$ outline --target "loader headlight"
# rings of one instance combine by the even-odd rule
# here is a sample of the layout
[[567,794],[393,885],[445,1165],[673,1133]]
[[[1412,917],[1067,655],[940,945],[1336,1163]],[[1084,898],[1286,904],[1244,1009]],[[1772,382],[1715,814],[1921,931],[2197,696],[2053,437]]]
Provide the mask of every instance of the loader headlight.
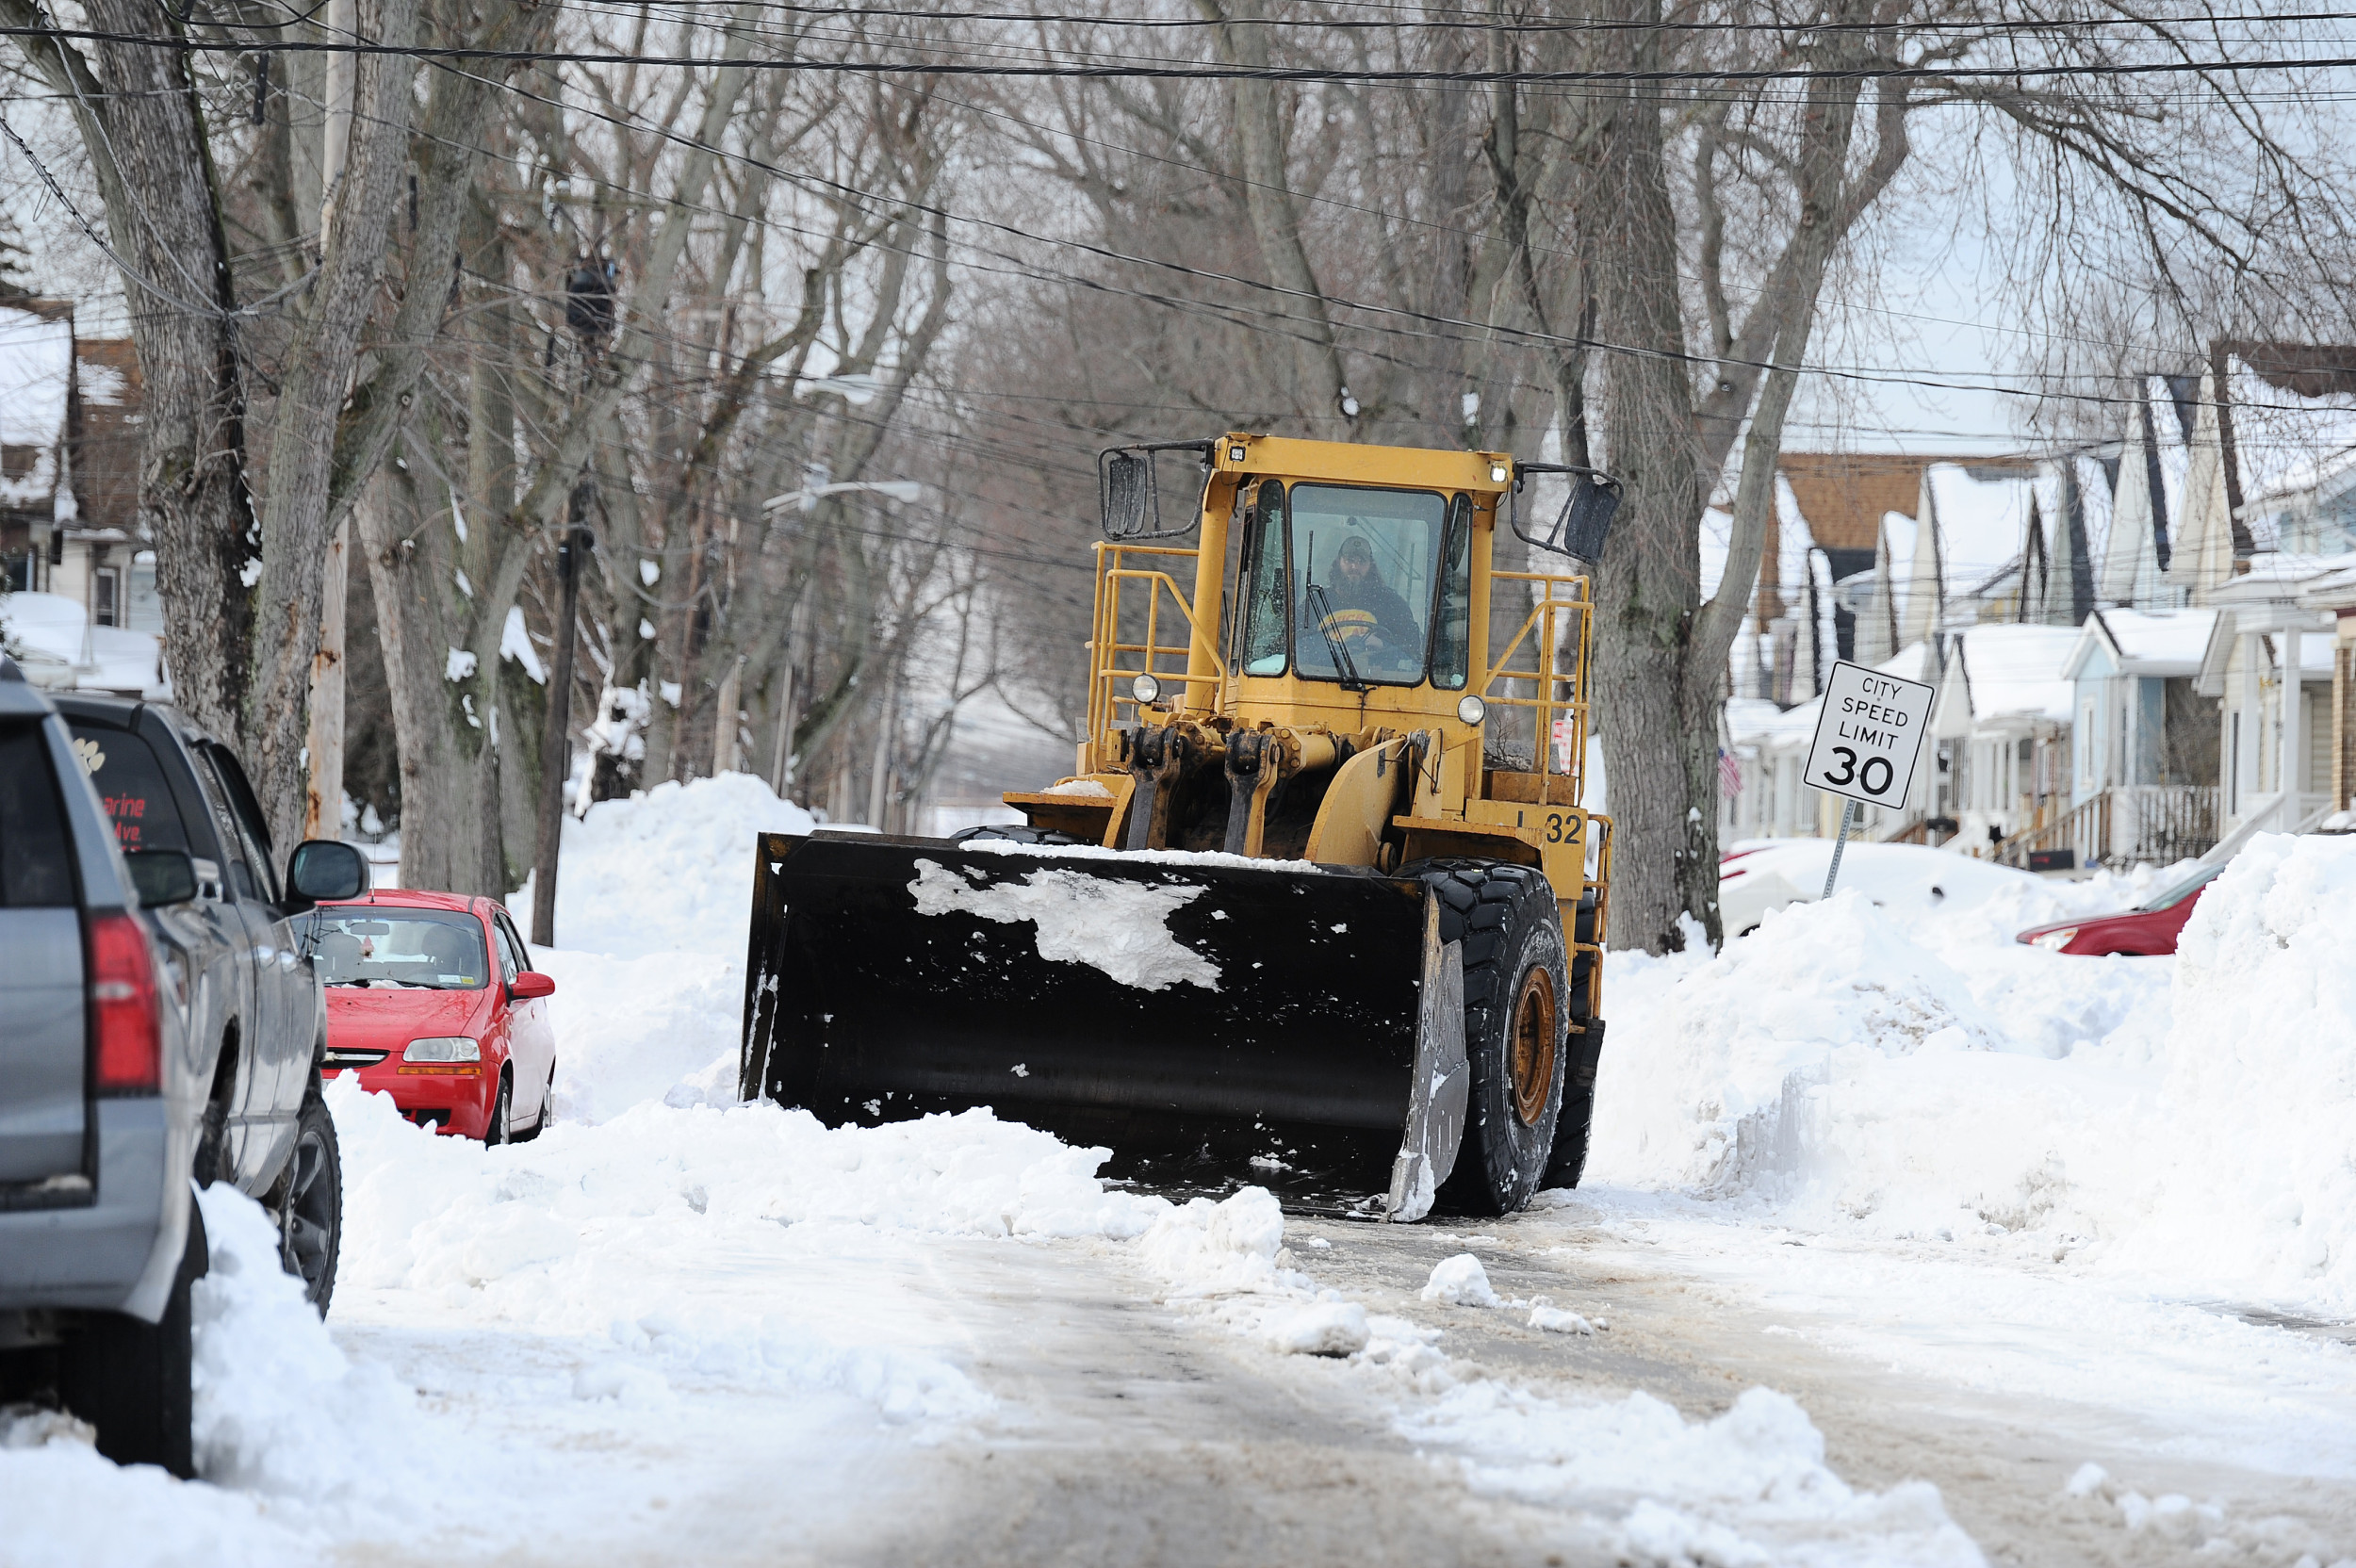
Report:
[[481,1059],[478,1040],[462,1037],[437,1037],[413,1039],[402,1052],[402,1060],[412,1062],[473,1062]]
[[1152,705],[1158,700],[1161,691],[1158,679],[1151,674],[1139,674],[1133,681],[1131,689],[1134,697],[1139,704]]
[[1462,698],[1457,706],[1457,714],[1461,722],[1468,726],[1479,727],[1485,719],[1485,702],[1479,694],[1467,694]]
[[1490,468],[1490,476],[1492,482],[1502,483],[1506,482],[1509,476],[1509,471],[1506,466],[1499,464],[1493,464]]

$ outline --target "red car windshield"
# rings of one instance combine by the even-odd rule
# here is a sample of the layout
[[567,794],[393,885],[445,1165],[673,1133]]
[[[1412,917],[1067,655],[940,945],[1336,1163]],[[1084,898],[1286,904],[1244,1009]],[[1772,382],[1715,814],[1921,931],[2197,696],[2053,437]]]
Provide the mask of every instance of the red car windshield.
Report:
[[2168,908],[2198,892],[2221,873],[2224,867],[2220,864],[2204,868],[2189,878],[2148,899],[2134,907],[2139,911],[2152,911]]
[[405,987],[442,989],[480,989],[488,984],[486,943],[481,920],[466,913],[398,909],[376,906],[360,908],[321,907],[310,917],[318,971],[325,986]]

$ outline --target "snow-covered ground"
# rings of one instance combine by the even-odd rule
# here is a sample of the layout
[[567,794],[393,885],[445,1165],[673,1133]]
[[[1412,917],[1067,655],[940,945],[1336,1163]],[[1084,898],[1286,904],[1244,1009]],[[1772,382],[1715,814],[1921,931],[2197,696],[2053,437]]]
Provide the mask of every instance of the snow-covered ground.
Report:
[[1852,847],[1838,897],[1778,914],[1722,954],[1610,959],[1607,1047],[1587,1183],[1475,1233],[1291,1218],[1258,1190],[1182,1204],[1100,1183],[1097,1155],[982,1113],[860,1131],[733,1099],[753,830],[808,825],[752,778],[733,776],[597,807],[568,831],[554,951],[561,1119],[534,1143],[494,1150],[426,1135],[345,1084],[331,1094],[347,1160],[345,1254],[333,1315],[322,1327],[278,1273],[260,1211],[228,1192],[205,1195],[216,1270],[199,1288],[199,1483],[111,1467],[57,1418],[0,1415],[0,1564],[361,1561],[1979,1563],[1984,1560],[2325,1563],[2356,1549],[2356,1349],[2324,1327],[2356,1315],[2356,841],[2260,839],[2203,898],[2177,959],[2069,959],[2011,942],[2021,926],[2128,901],[2123,884],[2051,884],[1924,850]]

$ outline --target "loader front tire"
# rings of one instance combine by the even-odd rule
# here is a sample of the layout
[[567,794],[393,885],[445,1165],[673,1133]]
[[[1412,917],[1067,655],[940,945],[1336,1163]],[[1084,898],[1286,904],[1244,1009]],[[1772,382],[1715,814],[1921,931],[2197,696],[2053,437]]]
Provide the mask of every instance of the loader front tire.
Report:
[[1551,1153],[1565,1085],[1571,991],[1561,918],[1552,887],[1537,867],[1448,859],[1406,869],[1423,879],[1440,900],[1440,939],[1462,942],[1465,1047],[1471,1077],[1467,1123],[1452,1173],[1439,1193],[1440,1203],[1465,1214],[1490,1217],[1517,1211],[1538,1190]]

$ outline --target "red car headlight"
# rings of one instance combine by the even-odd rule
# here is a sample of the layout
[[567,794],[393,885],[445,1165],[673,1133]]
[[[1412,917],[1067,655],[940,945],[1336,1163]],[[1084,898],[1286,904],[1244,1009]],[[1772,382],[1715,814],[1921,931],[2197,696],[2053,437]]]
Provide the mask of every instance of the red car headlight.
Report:
[[2032,939],[2033,944],[2046,951],[2059,953],[2077,936],[2079,927],[2070,926],[2041,933]]
[[400,1074],[416,1074],[472,1076],[480,1073],[480,1045],[476,1039],[465,1037],[431,1037],[414,1039],[403,1049]]

